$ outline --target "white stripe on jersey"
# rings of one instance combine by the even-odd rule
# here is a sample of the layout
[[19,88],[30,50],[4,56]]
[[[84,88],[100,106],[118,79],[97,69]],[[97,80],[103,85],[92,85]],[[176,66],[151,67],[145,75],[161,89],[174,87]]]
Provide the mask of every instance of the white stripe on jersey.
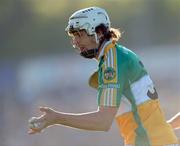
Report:
[[113,69],[114,65],[114,60],[113,51],[114,50],[110,49],[111,62],[111,66]]
[[[131,86],[131,90],[133,94],[137,105],[138,105],[145,102],[146,101],[151,99],[147,96],[148,89],[149,90],[153,85],[153,83],[149,75],[146,75],[144,76],[140,79],[132,84]],[[131,104],[125,96],[123,95],[121,99],[120,108],[118,110],[117,115],[122,115],[123,113],[130,112],[131,110]]]
[[100,58],[104,53],[104,49],[106,48],[108,44],[112,43],[112,40],[107,41],[105,44],[104,44],[102,49],[101,50],[99,54],[98,59],[100,59]]
[[114,59],[113,52],[112,48],[108,51],[107,56],[106,69],[108,67],[112,67],[113,69],[114,65]]

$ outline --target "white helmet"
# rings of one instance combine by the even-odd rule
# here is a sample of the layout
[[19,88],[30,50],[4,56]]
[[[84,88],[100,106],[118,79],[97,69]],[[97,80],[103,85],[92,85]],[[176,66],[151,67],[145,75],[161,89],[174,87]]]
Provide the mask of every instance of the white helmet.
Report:
[[65,30],[68,32],[82,30],[84,29],[89,35],[93,35],[93,33],[96,37],[96,34],[95,29],[98,25],[103,24],[109,29],[110,27],[110,21],[108,15],[104,9],[97,7],[90,7],[88,8],[87,8],[79,10],[72,14],[72,15],[69,19],[68,25]]

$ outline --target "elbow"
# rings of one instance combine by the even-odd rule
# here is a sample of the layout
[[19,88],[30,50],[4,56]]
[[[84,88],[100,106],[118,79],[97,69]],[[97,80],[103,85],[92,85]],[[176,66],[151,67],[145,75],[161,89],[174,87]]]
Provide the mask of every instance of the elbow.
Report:
[[91,130],[96,131],[108,132],[110,130],[111,126],[112,125],[107,125],[103,123],[98,122],[98,123],[92,125],[87,129]]
[[108,132],[110,129],[110,127],[105,127],[103,131],[106,132]]
[[109,131],[111,127],[111,124],[103,121],[97,121],[99,122],[95,121],[97,122],[93,122],[90,124],[88,125],[90,126],[89,129],[90,130],[100,131],[105,132]]
[[110,127],[104,127],[100,129],[102,130],[100,131],[107,132],[110,130]]
[[112,123],[100,123],[99,126],[99,130],[101,131],[108,132],[110,130],[111,126]]

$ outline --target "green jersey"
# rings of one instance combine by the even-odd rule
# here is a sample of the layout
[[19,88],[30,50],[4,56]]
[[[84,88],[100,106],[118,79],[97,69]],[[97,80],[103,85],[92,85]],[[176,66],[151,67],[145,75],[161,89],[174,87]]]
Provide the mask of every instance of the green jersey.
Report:
[[157,100],[158,96],[153,83],[144,66],[139,57],[135,53],[128,49],[123,46],[114,43],[110,41],[105,43],[99,52],[98,59],[99,62],[98,67],[98,71],[93,74],[90,78],[89,83],[92,87],[98,88],[98,105],[101,106],[118,107],[118,111],[116,117],[117,122],[120,128],[121,134],[124,138],[126,144],[132,144],[136,146],[164,145],[165,144],[177,143],[177,139],[171,128],[167,124],[163,114],[160,107],[159,101]]
[[[154,88],[152,81],[147,73],[147,72],[138,56],[130,50],[126,48],[123,46],[117,44],[107,43],[102,49],[100,54],[99,55],[98,76],[98,105],[101,106],[117,106],[117,108],[120,104],[121,100],[125,101],[127,104],[127,99],[132,100],[137,104],[139,104],[149,99],[153,98]],[[130,103],[128,108],[127,106],[126,109],[131,108],[131,104]],[[149,95],[147,94],[148,92],[149,90]],[[139,89],[136,88],[138,87]]]

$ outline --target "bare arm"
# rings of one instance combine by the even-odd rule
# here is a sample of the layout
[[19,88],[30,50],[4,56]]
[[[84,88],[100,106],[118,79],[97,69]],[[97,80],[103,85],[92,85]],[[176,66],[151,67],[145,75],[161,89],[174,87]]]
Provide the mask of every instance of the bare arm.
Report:
[[178,113],[169,120],[168,121],[169,125],[170,123],[171,125],[174,129],[179,129],[180,127],[180,112]]
[[67,113],[59,112],[47,107],[41,107],[40,110],[45,113],[43,115],[39,117],[38,121],[41,122],[45,123],[43,127],[40,129],[36,130],[32,130],[28,133],[33,134],[49,126],[56,125],[54,124],[59,124],[71,127],[85,130],[104,131],[108,131],[111,126],[112,123],[115,115],[118,109],[119,108],[113,107],[99,107],[97,111],[90,112],[84,113],[77,113],[79,114],[73,113]]
[[57,118],[56,122],[57,124],[61,124],[67,126],[73,127],[75,128],[87,130],[104,131],[108,131],[111,126],[112,123],[115,115],[117,111],[117,108],[113,107],[100,107],[97,111],[85,113],[79,114],[75,114],[61,113],[57,113]]

